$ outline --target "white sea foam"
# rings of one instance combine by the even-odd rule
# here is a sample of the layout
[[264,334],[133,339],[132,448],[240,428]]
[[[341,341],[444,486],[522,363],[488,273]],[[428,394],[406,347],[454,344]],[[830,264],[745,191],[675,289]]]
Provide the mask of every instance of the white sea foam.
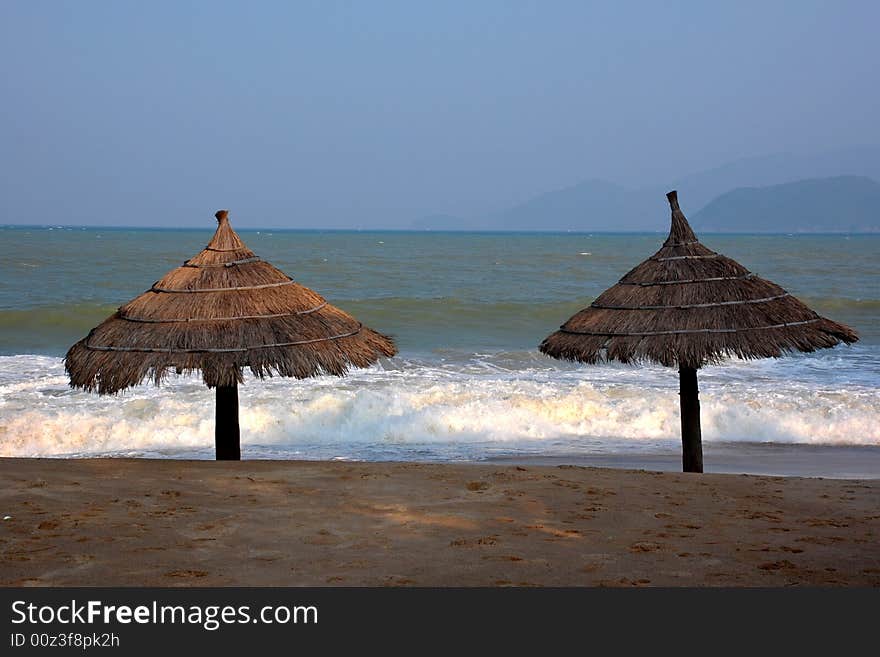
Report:
[[[240,391],[242,442],[249,457],[400,459],[476,459],[505,454],[568,454],[676,448],[679,428],[677,383],[674,371],[657,367],[572,367],[530,354],[494,354],[455,358],[449,355],[422,361],[397,360],[338,379],[249,381]],[[69,390],[60,359],[35,356],[0,357],[0,456],[140,455],[199,458],[212,456],[214,398],[197,377],[178,377],[162,388],[142,386],[117,396],[106,397]],[[703,371],[701,396],[703,431],[705,441],[748,441],[824,445],[880,445],[880,388],[835,380],[827,363],[801,360],[799,365],[782,361],[736,362]],[[808,367],[795,378],[786,368]]]

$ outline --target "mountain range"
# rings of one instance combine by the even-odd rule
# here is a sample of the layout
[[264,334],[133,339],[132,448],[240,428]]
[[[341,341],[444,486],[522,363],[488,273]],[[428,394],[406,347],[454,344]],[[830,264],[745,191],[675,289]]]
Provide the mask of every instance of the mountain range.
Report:
[[571,187],[548,192],[488,216],[467,218],[439,215],[425,217],[413,223],[413,228],[443,230],[663,231],[668,218],[664,192],[677,188],[682,206],[697,229],[718,232],[880,232],[880,169],[880,147],[862,147],[805,155],[781,154],[743,159],[672,181],[666,185],[631,188],[601,180],[587,180]]
[[880,232],[880,183],[866,177],[854,176],[840,176],[827,178],[805,180],[773,186],[739,188],[718,196],[691,218],[695,229],[709,232],[726,232],[734,229],[743,232]]

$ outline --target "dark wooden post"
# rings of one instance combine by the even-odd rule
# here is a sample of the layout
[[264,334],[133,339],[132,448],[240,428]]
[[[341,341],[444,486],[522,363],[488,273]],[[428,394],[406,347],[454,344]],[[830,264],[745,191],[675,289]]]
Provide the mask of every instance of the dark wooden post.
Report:
[[691,472],[702,473],[703,469],[698,382],[696,369],[680,366],[680,399],[683,472]]
[[230,386],[217,386],[216,391],[215,437],[216,455],[216,460],[240,460],[240,439],[237,383]]

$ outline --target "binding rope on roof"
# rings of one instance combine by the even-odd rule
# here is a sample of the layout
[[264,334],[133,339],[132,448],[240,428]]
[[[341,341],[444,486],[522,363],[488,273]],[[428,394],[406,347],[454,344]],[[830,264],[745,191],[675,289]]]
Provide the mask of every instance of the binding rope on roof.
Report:
[[286,313],[221,317],[200,318],[165,319],[143,318],[124,315],[120,313],[117,317],[127,321],[145,323],[179,323],[194,322],[217,321],[224,321],[279,318],[292,316],[307,315],[318,311],[326,306],[326,301],[310,309]]
[[566,334],[600,336],[603,337],[640,337],[666,335],[689,334],[725,334],[736,333],[746,331],[776,329],[809,324],[820,321],[823,318],[818,317],[808,320],[771,325],[733,329],[683,329],[643,332],[620,332],[576,331],[560,328],[559,331]]
[[325,342],[354,336],[360,333],[363,325],[359,322],[356,331],[321,338],[284,342],[271,343],[237,348],[203,348],[185,349],[138,347],[123,347],[91,345],[88,340],[84,343],[86,348],[97,351],[124,352],[166,353],[170,354],[179,353],[231,353],[244,352],[257,349],[293,346]]
[[719,257],[719,254],[715,253],[708,255],[689,255],[677,256],[665,257],[649,258],[649,260],[658,261],[668,261],[690,259],[711,259]]
[[756,275],[752,273],[739,276],[729,276],[713,277],[698,279],[684,279],[669,281],[628,282],[622,280],[617,284],[624,285],[629,285],[645,287],[664,285],[687,284],[731,280],[743,280],[750,279]]
[[255,256],[254,257],[236,260],[224,263],[197,264],[193,264],[189,261],[184,262],[182,266],[193,268],[210,268],[229,267],[256,262],[262,261],[261,257]]
[[165,293],[197,293],[220,292],[250,290],[263,289],[283,286],[293,284],[293,279],[288,280],[275,283],[247,286],[228,287],[218,288],[184,289],[160,288],[155,285],[150,288],[150,291]]
[[675,309],[707,308],[712,307],[741,305],[744,304],[755,304],[769,302],[790,296],[788,292],[780,295],[755,299],[726,301],[720,302],[705,303],[681,305],[659,305],[637,306],[603,305],[594,303],[589,307],[598,309],[621,310],[652,310]]

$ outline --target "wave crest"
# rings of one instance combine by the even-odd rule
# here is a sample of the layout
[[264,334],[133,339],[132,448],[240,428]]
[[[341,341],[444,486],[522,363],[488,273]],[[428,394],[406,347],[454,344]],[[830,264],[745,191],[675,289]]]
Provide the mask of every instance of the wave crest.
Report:
[[[357,372],[347,379],[321,378],[305,381],[278,379],[247,384],[241,388],[242,443],[248,456],[303,458],[478,459],[505,453],[588,453],[676,448],[679,438],[677,383],[673,372],[660,368],[558,368],[540,359],[521,369],[499,366],[503,359],[487,359],[484,368],[473,362],[467,375],[458,367],[433,367],[420,363],[405,363]],[[193,378],[180,378],[160,389],[144,386],[113,398],[67,390],[60,359],[45,357],[9,357],[0,360],[0,456],[63,456],[130,455],[211,457],[213,446],[213,394]],[[765,364],[757,383],[740,380],[737,368],[755,367],[744,362],[706,377],[701,398],[704,441],[713,441],[880,446],[880,392],[876,387],[849,385],[843,390],[767,377]],[[32,359],[12,375],[9,361]]]

